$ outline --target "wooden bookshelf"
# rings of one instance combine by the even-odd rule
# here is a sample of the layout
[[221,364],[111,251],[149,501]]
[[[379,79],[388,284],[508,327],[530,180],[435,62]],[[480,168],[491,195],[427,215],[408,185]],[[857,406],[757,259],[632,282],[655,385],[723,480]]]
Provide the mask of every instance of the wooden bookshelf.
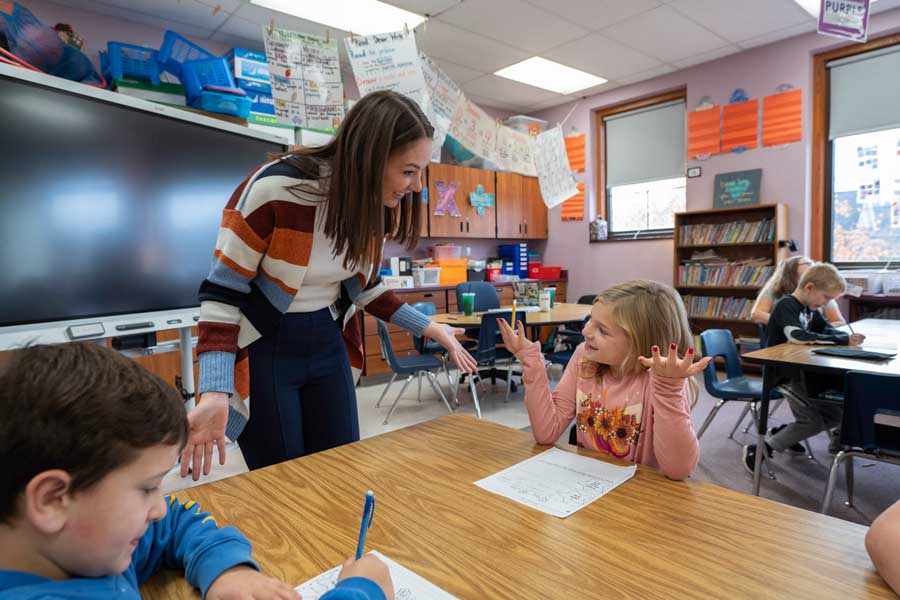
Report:
[[[683,261],[690,259],[695,252],[713,249],[717,255],[731,262],[762,258],[770,260],[773,267],[787,255],[787,248],[779,248],[779,242],[788,239],[787,207],[783,204],[763,204],[751,206],[676,213],[674,228],[673,278],[675,288],[684,296],[700,296],[745,299],[752,304],[765,280],[756,281],[751,285],[702,285],[681,283],[679,269]],[[771,220],[773,224],[771,240],[719,238],[718,243],[698,243],[696,239],[683,239],[684,226],[702,226],[701,232],[708,231],[705,226],[719,226],[726,232],[729,223],[745,222],[752,225],[764,220]],[[693,333],[698,334],[706,329],[723,328],[731,330],[734,337],[758,337],[758,326],[749,320],[715,316],[691,316],[688,312]]]

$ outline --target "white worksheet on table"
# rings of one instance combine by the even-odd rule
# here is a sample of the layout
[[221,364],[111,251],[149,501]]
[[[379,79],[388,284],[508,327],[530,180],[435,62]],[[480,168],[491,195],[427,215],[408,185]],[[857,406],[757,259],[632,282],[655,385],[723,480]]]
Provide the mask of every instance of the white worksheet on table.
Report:
[[[397,600],[457,600],[456,598],[415,573],[378,552],[373,550],[369,552],[379,558],[388,566]],[[296,587],[295,590],[301,594],[303,600],[316,600],[335,587],[341,566],[337,566]]]
[[565,518],[598,499],[632,477],[636,470],[636,465],[618,466],[557,448],[553,448],[474,483],[479,487],[554,516]]

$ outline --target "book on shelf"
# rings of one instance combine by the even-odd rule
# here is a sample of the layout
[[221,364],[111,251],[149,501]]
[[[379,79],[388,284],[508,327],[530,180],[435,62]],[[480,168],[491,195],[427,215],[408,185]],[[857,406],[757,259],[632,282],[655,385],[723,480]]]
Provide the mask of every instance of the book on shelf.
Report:
[[749,243],[769,243],[774,242],[775,226],[775,219],[767,218],[756,221],[738,221],[713,224],[709,223],[681,225],[679,229],[679,242],[681,246],[700,245],[715,245]]
[[700,318],[732,320],[749,320],[754,298],[685,295],[683,299],[689,317]]
[[765,283],[774,271],[771,259],[761,258],[754,258],[741,261],[727,262],[722,263],[710,260],[684,260],[678,269],[678,285],[725,287],[759,287]]

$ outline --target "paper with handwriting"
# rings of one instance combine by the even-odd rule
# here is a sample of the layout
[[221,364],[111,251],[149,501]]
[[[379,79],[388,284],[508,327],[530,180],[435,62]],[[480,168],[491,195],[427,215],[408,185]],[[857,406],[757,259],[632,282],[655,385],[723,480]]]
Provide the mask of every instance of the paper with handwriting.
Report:
[[440,151],[451,125],[456,109],[463,97],[459,86],[433,61],[421,51],[419,55],[424,79],[428,93],[428,109],[427,114],[434,128],[434,152],[433,161],[440,162]]
[[506,170],[530,176],[536,176],[534,157],[534,137],[505,126],[498,127],[496,147],[498,166]]
[[[446,592],[420,576],[378,552],[373,550],[369,552],[381,560],[388,566],[397,600],[456,600],[456,597]],[[301,594],[303,600],[316,600],[335,587],[342,566],[337,566],[296,587],[295,590]]]
[[537,136],[535,144],[535,165],[543,199],[548,208],[552,208],[579,193],[568,159],[561,127],[557,126]]
[[553,448],[476,482],[477,486],[553,516],[565,518],[598,499],[634,476],[637,465],[623,467],[556,448]]
[[496,120],[492,118],[484,111],[468,99],[464,97],[457,107],[450,129],[449,134],[454,138],[465,148],[475,154],[492,162],[496,163],[496,138],[498,126]]
[[381,90],[391,90],[415,100],[425,111],[427,107],[428,94],[414,37],[410,32],[398,31],[384,34],[365,36],[353,36],[345,38],[346,46],[354,76],[361,95]]

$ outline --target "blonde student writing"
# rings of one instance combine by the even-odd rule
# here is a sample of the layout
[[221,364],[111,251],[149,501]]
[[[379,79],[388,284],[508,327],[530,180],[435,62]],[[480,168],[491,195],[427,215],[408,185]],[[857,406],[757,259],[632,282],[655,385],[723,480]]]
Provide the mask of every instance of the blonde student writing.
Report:
[[585,342],[578,346],[557,387],[551,392],[539,343],[528,341],[521,321],[515,331],[502,319],[498,320],[505,345],[522,362],[526,405],[534,437],[538,443],[554,443],[574,419],[579,445],[622,459],[658,468],[671,479],[684,479],[692,473],[699,459],[699,445],[692,425],[689,395],[692,376],[702,371],[709,361],[708,357],[694,362],[693,341],[683,303],[675,290],[664,284],[642,280],[633,280],[606,289],[597,296],[583,331]]

